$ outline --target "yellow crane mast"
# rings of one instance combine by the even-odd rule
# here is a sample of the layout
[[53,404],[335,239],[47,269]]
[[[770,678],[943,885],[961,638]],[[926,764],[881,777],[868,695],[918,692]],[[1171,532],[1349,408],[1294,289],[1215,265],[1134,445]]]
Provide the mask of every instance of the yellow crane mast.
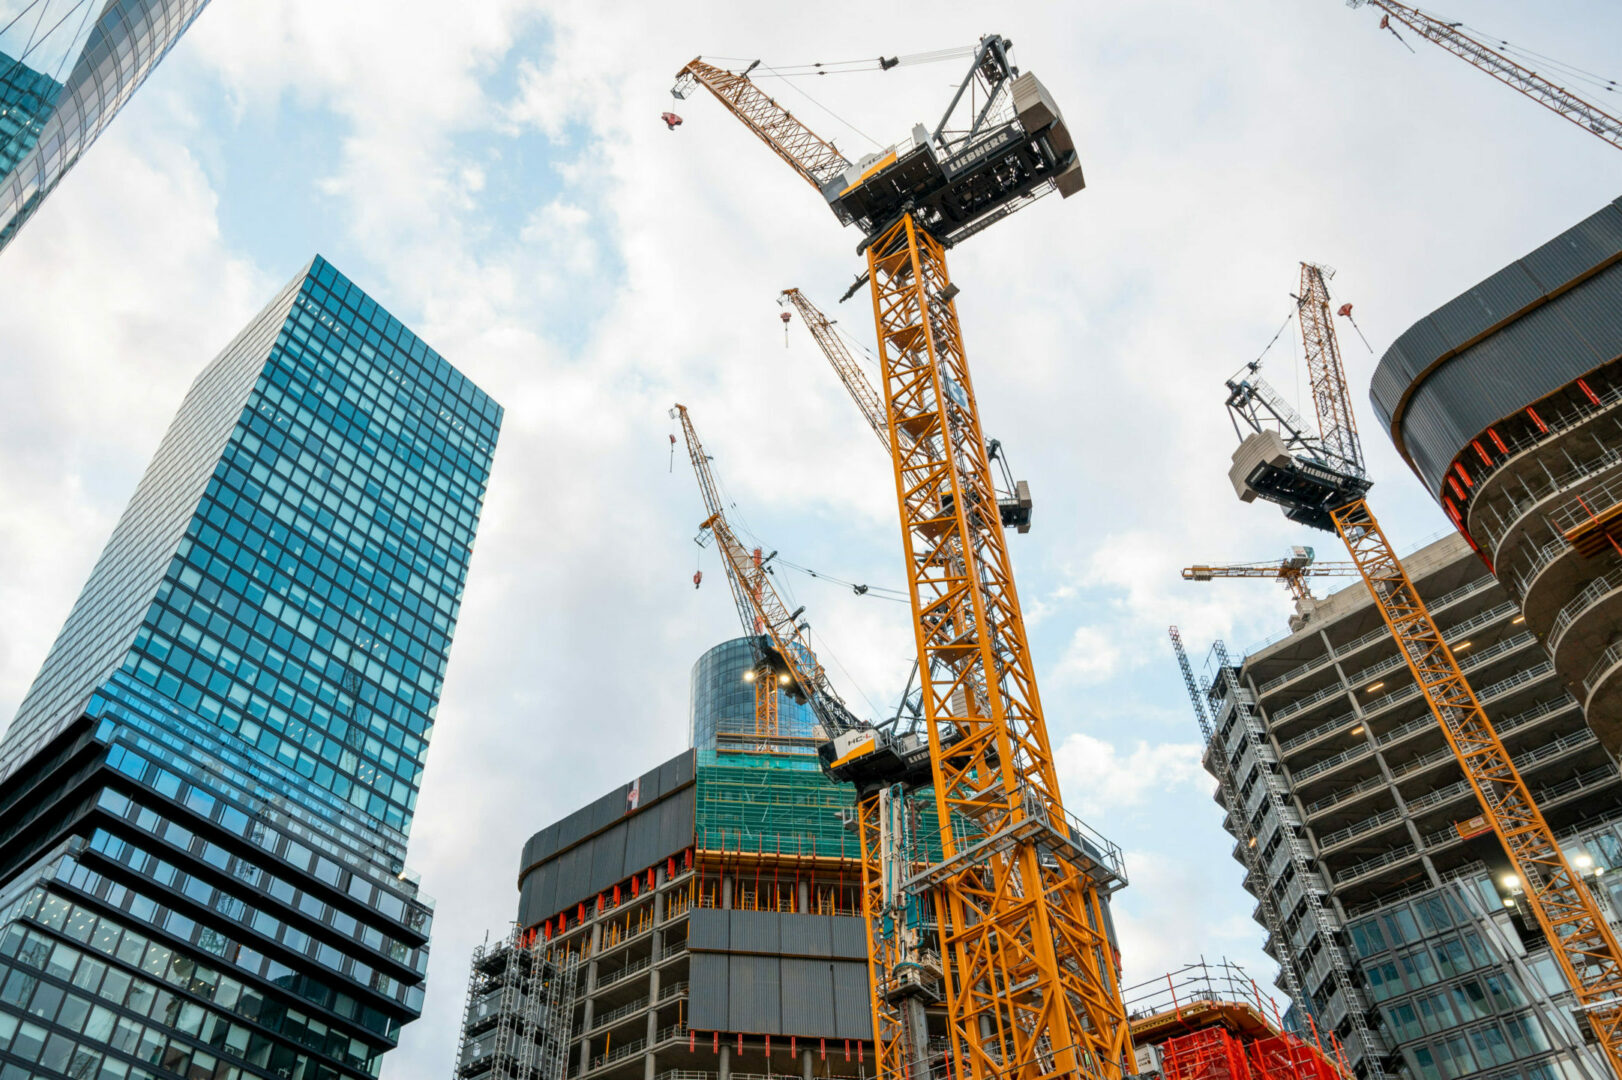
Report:
[[1335,337],[1324,268],[1303,262],[1298,312],[1320,430],[1334,438],[1319,437],[1274,405],[1276,398],[1260,379],[1230,379],[1228,406],[1238,429],[1241,423],[1252,429],[1235,452],[1230,478],[1245,502],[1259,497],[1283,506],[1288,517],[1340,535],[1424,697],[1523,886],[1527,902],[1613,1070],[1622,1078],[1622,949],[1590,890],[1572,869],[1460,667],[1364,498],[1369,487]]
[[[944,249],[1055,189],[1067,197],[1084,186],[1075,151],[1056,105],[1035,77],[1013,66],[1005,39],[992,34],[978,44],[969,73],[934,131],[918,126],[909,141],[841,169],[842,156],[740,75],[695,60],[678,73],[677,98],[702,84],[821,192],[840,222],[860,225],[875,319],[887,429],[897,491],[943,861],[916,877],[910,888],[943,887],[940,927],[952,1071],[963,1080],[1126,1075],[1131,1042],[1102,908],[1106,891],[1121,881],[1118,860],[1087,839],[1063,807],[959,323]],[[873,1013],[880,1077],[902,1080],[912,1074],[902,1014],[878,993]],[[864,848],[864,882],[882,871]],[[951,825],[956,818],[970,826],[960,838]],[[868,907],[870,936],[878,913]]]
[[[796,309],[887,454],[890,450],[890,433],[884,405],[852,353],[834,329],[834,323],[798,289],[783,290],[779,301]],[[1001,467],[1002,484],[997,491],[999,511],[1005,529],[1013,528],[1022,535],[1030,531],[1034,504],[1027,481],[1015,481],[1000,442],[992,438],[987,444],[987,456]],[[904,441],[911,442],[910,437],[903,434]]]

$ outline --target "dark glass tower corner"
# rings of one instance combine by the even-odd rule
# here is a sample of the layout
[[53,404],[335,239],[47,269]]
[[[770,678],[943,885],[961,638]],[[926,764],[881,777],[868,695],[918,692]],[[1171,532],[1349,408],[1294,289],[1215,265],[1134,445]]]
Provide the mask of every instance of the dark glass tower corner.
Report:
[[0,1080],[29,1076],[318,1080],[374,1076],[403,1024],[420,1014],[432,906],[404,866],[406,842],[501,415],[500,407],[320,257],[253,320],[195,381],[0,747]]

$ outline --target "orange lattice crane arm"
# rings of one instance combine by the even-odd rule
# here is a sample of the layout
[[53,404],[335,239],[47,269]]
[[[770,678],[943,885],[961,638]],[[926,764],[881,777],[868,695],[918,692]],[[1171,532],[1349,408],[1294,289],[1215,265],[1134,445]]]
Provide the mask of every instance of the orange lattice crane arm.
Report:
[[890,436],[884,403],[859,365],[857,360],[835,330],[832,322],[797,287],[782,291],[781,300],[790,304],[799,312],[808,329],[828,360],[871,429],[879,439],[887,455],[890,450]]
[[1359,572],[1356,564],[1349,562],[1311,563],[1297,566],[1293,560],[1286,559],[1278,562],[1223,565],[1196,565],[1184,568],[1180,573],[1184,580],[1203,582],[1221,579],[1249,578],[1275,580],[1284,584],[1296,599],[1305,599],[1311,596],[1305,577],[1357,576]]
[[746,547],[735,535],[728,522],[710,464],[685,407],[677,403],[671,413],[679,421],[708,514],[699,527],[714,536],[742,627],[755,643],[758,662],[755,677],[757,736],[776,735],[776,693],[780,690],[809,705],[831,735],[860,725],[833,687],[810,645],[808,632],[799,620],[804,608],[791,611],[775,587],[759,550]]
[[700,85],[709,90],[719,101],[801,176],[820,191],[844,174],[852,164],[831,142],[823,139],[749,79],[748,75],[759,62],[752,63],[741,73],[729,72],[696,58],[678,72],[673,95],[679,99],[685,98],[693,86]]
[[1361,8],[1365,3],[1382,11],[1381,28],[1395,31],[1391,24],[1398,23],[1513,88],[1525,96],[1583,128],[1613,146],[1622,149],[1622,119],[1599,108],[1463,31],[1459,25],[1448,23],[1393,0],[1350,0],[1350,6]]

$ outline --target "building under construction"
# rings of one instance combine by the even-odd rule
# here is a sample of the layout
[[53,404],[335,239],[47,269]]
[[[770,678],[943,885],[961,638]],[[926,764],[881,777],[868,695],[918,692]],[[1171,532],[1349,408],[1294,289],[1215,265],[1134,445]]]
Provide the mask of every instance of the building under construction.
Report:
[[[1304,993],[1311,1021],[1344,1042],[1347,1063],[1365,1077],[1376,1062],[1384,1074],[1413,1076],[1605,1077],[1570,1010],[1571,996],[1540,933],[1518,904],[1519,885],[1446,741],[1361,581],[1322,599],[1305,627],[1231,664],[1219,643],[1204,681],[1213,729],[1203,762],[1238,798],[1225,818],[1273,958],[1290,966]],[[1622,876],[1605,873],[1622,862],[1622,778],[1513,601],[1461,537],[1449,536],[1407,556],[1404,563],[1569,857],[1587,873],[1614,912],[1622,898]]]
[[[787,735],[762,752],[751,735],[752,695],[736,693],[722,702],[694,700],[709,748],[685,751],[541,830],[526,843],[520,862],[518,911],[511,938],[474,956],[457,1076],[470,1080],[486,1075],[541,1080],[732,1080],[770,1076],[857,1077],[873,1074],[872,1006],[853,788],[828,779],[808,738],[798,748]],[[739,683],[755,662],[749,649],[708,651],[695,667],[695,695]],[[937,1000],[926,1012],[931,1033],[929,1059],[908,1070],[917,1077],[947,1074],[945,1019]],[[1101,840],[1089,837],[1090,849],[1119,876],[1122,855]],[[922,836],[934,835],[933,801],[918,800]],[[922,923],[934,923],[925,897]]]
[[1291,1031],[1288,1020],[1300,1020],[1278,1006],[1241,967],[1225,961],[1214,964],[1200,962],[1124,991],[1136,1053],[1137,1074],[1150,1080],[1353,1080],[1337,1040],[1309,1025],[1306,1031]]

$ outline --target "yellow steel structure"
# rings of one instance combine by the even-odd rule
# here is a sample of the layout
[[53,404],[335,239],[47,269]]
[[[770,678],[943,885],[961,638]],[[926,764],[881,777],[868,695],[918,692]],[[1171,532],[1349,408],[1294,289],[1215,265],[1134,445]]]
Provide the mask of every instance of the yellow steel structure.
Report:
[[[1525,902],[1545,936],[1615,1074],[1622,1078],[1622,948],[1588,887],[1572,869],[1457,662],[1364,498],[1341,498],[1329,515],[1414,677],[1524,889]],[[1323,444],[1320,462],[1348,475],[1363,477],[1363,462],[1331,317],[1323,269],[1303,262],[1298,313]]]
[[1549,943],[1613,1070],[1622,1077],[1622,948],[1586,884],[1572,869],[1439,630],[1365,501],[1359,500],[1333,511],[1334,520],[1384,619],[1518,875],[1527,904]]
[[[944,887],[940,921],[952,1071],[957,1080],[1031,1080],[1083,1076],[1116,1080],[1129,1072],[1130,1035],[1102,913],[1102,889],[1063,808],[959,325],[942,245],[909,209],[870,230],[865,244],[880,358],[887,435],[895,472],[943,861],[916,881]],[[833,203],[834,150],[738,76],[695,61],[678,74],[705,86]],[[873,1002],[878,1075],[884,1080],[910,1078],[903,1018],[881,991]],[[883,969],[873,905],[883,868],[864,842],[864,881],[873,965]],[[956,816],[972,824],[974,840],[961,844],[949,824]],[[893,154],[874,163],[862,181],[885,169]]]

